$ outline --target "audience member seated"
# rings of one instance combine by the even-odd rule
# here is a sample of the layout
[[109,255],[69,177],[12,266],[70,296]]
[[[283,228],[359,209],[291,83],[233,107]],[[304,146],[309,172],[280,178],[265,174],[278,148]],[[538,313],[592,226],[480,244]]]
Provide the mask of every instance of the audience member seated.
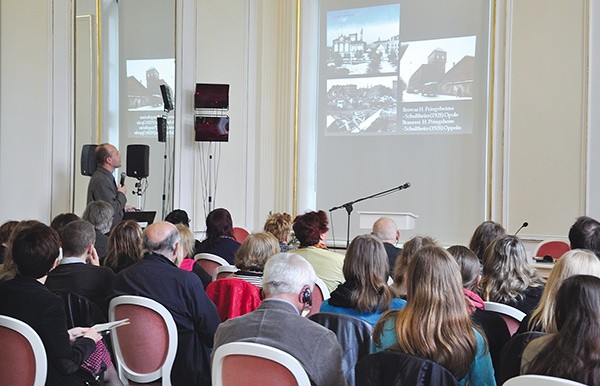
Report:
[[468,304],[470,312],[472,312],[478,309],[480,310],[484,309],[484,300],[475,292],[481,279],[481,265],[475,253],[465,246],[459,245],[453,245],[447,249],[448,251],[457,262],[459,266],[463,285],[463,290],[469,302]]
[[530,331],[536,331],[548,333],[553,333],[557,332],[556,322],[554,317],[555,311],[556,295],[563,281],[568,278],[575,275],[590,275],[600,277],[600,260],[591,252],[587,250],[577,249],[569,251],[556,261],[551,272],[538,305],[531,314],[526,316],[522,321],[518,333]]
[[294,219],[293,228],[296,237],[300,242],[299,248],[291,251],[304,257],[313,267],[318,277],[322,279],[325,283],[330,293],[340,284],[344,282],[343,269],[344,256],[340,254],[327,250],[324,243],[329,232],[327,214],[323,211],[316,212],[312,211],[298,216]]
[[59,235],[64,227],[66,225],[71,222],[78,220],[82,220],[81,219],[77,214],[68,212],[70,213],[63,213],[58,215],[53,218],[50,224],[50,227],[54,229]]
[[502,303],[516,308],[527,314],[531,312],[538,304],[543,290],[543,281],[527,261],[527,255],[523,243],[515,236],[507,235],[498,238],[489,246],[485,253],[483,265],[483,274],[480,284],[483,299],[487,301]]
[[235,266],[240,270],[234,273],[233,277],[244,280],[260,288],[262,285],[262,281],[264,266],[267,260],[274,255],[279,252],[279,241],[270,233],[262,232],[258,233],[250,234],[242,244],[236,253],[234,261]]
[[489,350],[495,370],[499,368],[500,354],[502,349],[511,337],[510,333],[505,322],[499,314],[484,310],[484,302],[479,295],[475,292],[481,278],[481,266],[478,258],[469,248],[459,245],[448,247],[448,252],[452,255],[459,265],[463,286],[463,291],[467,299],[469,310],[472,320],[484,330],[487,339]]
[[581,216],[576,221],[571,227],[569,233],[569,237],[571,249],[586,249],[591,251],[600,259],[600,223],[591,217]]
[[3,264],[7,248],[7,244],[8,240],[14,229],[18,223],[18,221],[8,221],[0,226],[0,264]]
[[362,235],[356,237],[350,244],[345,257],[343,267],[343,273],[346,281],[340,285],[331,293],[331,297],[323,302],[320,308],[320,312],[331,312],[347,314],[361,319],[374,326],[383,313],[389,309],[402,309],[406,303],[404,299],[393,298],[393,292],[387,283],[389,269],[388,264],[388,256],[381,240],[374,235]]
[[90,201],[87,205],[82,217],[82,219],[91,223],[94,227],[96,235],[96,241],[94,245],[98,254],[101,263],[103,263],[108,253],[109,233],[113,224],[114,212],[114,208],[110,203],[103,201]]
[[241,244],[235,240],[233,233],[233,225],[230,213],[225,208],[217,208],[209,213],[206,219],[206,239],[200,243],[196,253],[210,253],[221,257],[226,260],[229,264],[233,265],[235,254]]
[[267,219],[264,225],[264,231],[272,234],[278,239],[280,248],[280,252],[286,252],[293,248],[289,245],[290,239],[290,235],[292,228],[292,219],[290,214],[286,213],[271,213]]
[[[78,327],[67,330],[62,300],[43,285],[48,273],[58,261],[60,242],[57,233],[51,228],[36,221],[28,221],[19,224],[11,237],[9,244],[11,258],[18,270],[16,277],[0,283],[0,313],[23,321],[33,328],[40,337],[44,345],[48,362],[46,385],[85,385],[78,373],[82,365],[96,349],[96,344],[102,337],[95,329]],[[110,367],[115,374],[114,367]]]
[[392,288],[396,296],[401,298],[406,299],[406,278],[405,274],[412,258],[419,250],[427,246],[432,246],[437,245],[436,241],[430,237],[417,236],[404,243],[402,252],[398,256],[396,260],[396,264],[394,268],[392,277],[393,281]]
[[[4,263],[0,267],[0,281],[4,281],[12,279],[17,275],[18,271],[17,267],[11,256],[11,248],[10,246],[12,237],[17,230],[26,228],[26,227],[39,224],[41,222],[34,220],[25,220],[18,223],[13,230],[8,240]],[[56,259],[60,259],[62,250],[59,247],[59,254]]]
[[[188,214],[185,210],[180,209],[176,209],[171,212],[165,217],[165,221],[169,222],[175,225],[181,224],[189,228],[190,221]],[[200,247],[200,241],[194,238],[194,250],[192,254],[191,252],[192,257],[195,255]]]
[[438,246],[429,246],[419,250],[412,258],[406,273],[408,302],[404,309],[385,313],[375,327],[373,335],[374,341],[374,351],[399,350],[405,353],[434,361],[453,373],[462,385],[495,385],[494,372],[489,352],[484,338],[475,328],[469,316],[458,265],[446,250]]
[[215,331],[220,320],[215,306],[206,295],[201,280],[194,274],[178,268],[178,251],[180,247],[179,236],[176,226],[168,222],[157,222],[147,227],[143,233],[143,244],[146,254],[142,260],[117,274],[114,285],[114,295],[135,295],[147,297],[160,303],[167,308],[173,317],[178,330],[178,347],[170,379],[174,385],[211,385],[210,369],[210,355]]
[[180,263],[179,266],[181,269],[195,273],[201,280],[205,289],[212,280],[212,276],[205,271],[194,259],[195,245],[195,241],[194,235],[190,228],[182,223],[176,223],[176,227],[178,231],[180,239],[179,258]]
[[477,256],[481,264],[483,264],[484,255],[487,248],[496,238],[506,235],[506,231],[501,224],[496,223],[492,221],[485,221],[476,228],[470,240],[469,247]]
[[555,316],[557,331],[532,340],[526,347],[523,353],[521,370],[522,374],[540,374],[568,379],[588,385],[600,385],[600,333],[600,278],[588,275],[575,275],[565,280],[559,288],[556,299]]
[[389,277],[393,276],[393,271],[396,260],[402,249],[396,246],[399,242],[400,236],[400,231],[393,219],[386,217],[382,217],[374,222],[372,229],[372,234],[379,238],[382,241],[389,260]]
[[116,225],[110,233],[108,244],[108,250],[104,265],[110,268],[116,274],[141,260],[143,256],[142,245],[142,230],[139,224],[133,220],[125,220]]
[[308,319],[304,318],[300,314],[310,303],[316,275],[313,268],[304,258],[292,253],[279,253],[267,260],[264,271],[263,290],[265,297],[259,308],[248,314],[228,320],[220,325],[215,336],[215,349],[224,344],[232,342],[253,342],[271,346],[284,351],[295,357],[305,369],[312,384],[316,386],[326,386],[347,385],[342,369],[341,357],[342,353],[335,334],[326,328]]
[[95,235],[93,226],[89,222],[82,220],[77,220],[66,225],[60,235],[63,252],[63,257],[58,266],[49,273],[45,284],[52,292],[59,293],[73,292],[84,297],[101,308],[104,312],[108,313],[108,304],[107,300],[110,294],[115,275],[113,271],[106,267],[100,267],[97,254],[94,247]]

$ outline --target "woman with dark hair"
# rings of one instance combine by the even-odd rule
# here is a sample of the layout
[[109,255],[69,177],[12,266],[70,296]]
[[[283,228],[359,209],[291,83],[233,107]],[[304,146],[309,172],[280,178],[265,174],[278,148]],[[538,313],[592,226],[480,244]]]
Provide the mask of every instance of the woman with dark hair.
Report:
[[383,315],[375,327],[373,334],[374,344],[373,351],[399,350],[407,354],[431,360],[441,365],[454,374],[462,385],[495,385],[494,372],[489,352],[484,338],[474,327],[468,312],[458,265],[446,250],[438,246],[430,246],[420,249],[412,258],[407,271],[407,291],[408,301],[404,309],[397,311],[390,311]]
[[210,212],[206,219],[206,239],[201,242],[195,252],[198,253],[210,253],[219,256],[226,260],[229,264],[233,265],[234,261],[234,256],[241,244],[235,240],[233,233],[233,225],[230,213],[225,208],[217,208]]
[[476,228],[469,243],[469,247],[477,256],[480,262],[483,262],[486,249],[496,238],[506,235],[506,231],[501,224],[496,223],[492,221],[485,221]]
[[0,226],[0,264],[4,263],[4,258],[7,248],[7,243],[10,236],[18,223],[18,221],[7,221]]
[[93,328],[85,328],[77,327],[67,331],[63,301],[43,285],[48,273],[57,264],[60,244],[59,237],[55,230],[39,222],[29,222],[17,226],[9,241],[10,254],[18,272],[14,278],[0,283],[0,314],[16,318],[30,325],[40,337],[44,345],[48,361],[46,385],[85,385],[78,374],[84,362],[96,349],[96,344],[103,337]]
[[389,263],[384,245],[376,236],[365,234],[356,237],[350,244],[344,260],[343,271],[346,281],[340,285],[331,293],[331,297],[323,302],[320,309],[321,312],[334,312],[348,314],[366,321],[371,325],[375,325],[383,313],[389,309],[402,309],[407,302],[402,299],[394,298],[393,293],[387,282],[389,269],[387,268]]
[[523,352],[521,370],[521,374],[535,374],[546,375],[568,379],[588,385],[600,385],[600,278],[589,275],[575,275],[564,280],[557,293],[555,315],[558,332],[545,335],[535,339],[528,344]]
[[338,285],[344,282],[343,268],[344,256],[331,251],[327,250],[324,243],[328,234],[328,223],[327,214],[322,210],[317,212],[311,211],[298,216],[294,219],[293,228],[296,237],[300,242],[299,248],[289,252],[298,254],[305,258],[313,267],[318,277],[324,281],[330,292],[334,290]]
[[133,220],[127,220],[121,222],[114,227],[109,236],[108,249],[107,256],[102,264],[112,269],[116,274],[135,263],[143,258],[142,245],[142,230],[139,224]]
[[463,286],[463,290],[469,302],[470,311],[474,311],[476,309],[484,309],[484,303],[480,296],[475,292],[481,278],[481,265],[475,253],[465,246],[459,245],[454,245],[447,248],[448,251],[458,263],[460,269]]
[[527,261],[526,249],[517,236],[507,235],[496,239],[488,248],[484,257],[482,278],[480,284],[483,300],[501,303],[517,308],[528,315],[538,304],[544,289],[543,280],[538,276],[537,272]]

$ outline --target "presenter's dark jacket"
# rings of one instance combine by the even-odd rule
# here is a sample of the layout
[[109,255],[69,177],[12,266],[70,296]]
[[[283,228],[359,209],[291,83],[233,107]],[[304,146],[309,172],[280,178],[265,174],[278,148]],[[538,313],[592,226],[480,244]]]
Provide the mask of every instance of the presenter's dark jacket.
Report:
[[67,329],[63,301],[34,278],[18,275],[13,279],[0,283],[0,314],[18,319],[26,323],[34,329],[40,337],[44,345],[48,360],[48,369],[46,385],[57,386],[84,385],[76,372],[81,364],[95,349],[95,342],[89,338],[77,338],[71,346]]
[[113,295],[134,295],[147,297],[156,301],[166,307],[172,315],[178,330],[178,346],[174,364],[171,374],[171,379],[174,386],[210,385],[210,356],[214,335],[220,320],[215,306],[205,293],[202,282],[196,274],[178,268],[173,262],[161,255],[153,253],[147,253],[142,260],[119,273],[115,279]]
[[117,190],[117,186],[113,174],[99,165],[91,177],[88,187],[87,198],[87,203],[94,201],[104,201],[110,203],[114,210],[113,221],[112,228],[122,220],[124,213],[124,209],[127,200],[125,195]]
[[215,336],[215,349],[224,344],[232,342],[252,342],[267,345],[289,353],[299,361],[307,373],[311,383],[316,386],[342,386],[347,384],[342,369],[342,352],[336,337],[333,332],[307,318],[300,316],[296,308],[288,302],[270,298],[263,301],[258,309],[250,313],[222,322]]
[[403,250],[399,248],[390,243],[384,242],[383,243],[384,247],[388,256],[389,264],[389,273],[392,278],[394,276],[393,275],[395,264],[397,257],[402,251]]

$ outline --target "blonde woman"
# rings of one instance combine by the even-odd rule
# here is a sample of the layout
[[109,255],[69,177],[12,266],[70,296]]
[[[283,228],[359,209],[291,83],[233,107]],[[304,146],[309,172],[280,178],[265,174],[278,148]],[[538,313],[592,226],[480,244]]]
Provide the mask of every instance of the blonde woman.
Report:
[[483,274],[480,284],[483,300],[501,303],[517,308],[527,315],[537,306],[544,288],[542,279],[538,275],[536,271],[527,261],[527,255],[523,244],[516,236],[508,235],[495,239],[486,250],[483,263]]
[[474,328],[468,312],[458,264],[446,250],[438,246],[430,246],[421,249],[413,256],[407,270],[407,290],[408,302],[404,309],[397,311],[390,311],[383,315],[375,327],[373,334],[374,340],[373,351],[382,351],[386,349],[399,350],[405,353],[434,361],[453,373],[462,385],[495,385],[494,372],[489,352],[484,337]]
[[281,252],[286,252],[291,249],[289,244],[290,240],[290,236],[292,228],[292,218],[290,214],[286,213],[271,213],[267,219],[264,225],[264,231],[272,234],[278,239]]
[[250,234],[235,253],[234,264],[239,270],[234,275],[234,277],[242,279],[260,288],[262,285],[263,270],[267,260],[274,255],[279,252],[279,241],[270,233],[264,232]]
[[555,312],[556,296],[559,288],[564,280],[572,276],[580,274],[596,276],[600,278],[600,261],[591,251],[580,249],[574,249],[566,253],[557,261],[552,269],[540,301],[538,306],[522,322],[518,333],[529,331],[536,331],[548,333],[553,333],[557,332],[557,328],[555,318]]

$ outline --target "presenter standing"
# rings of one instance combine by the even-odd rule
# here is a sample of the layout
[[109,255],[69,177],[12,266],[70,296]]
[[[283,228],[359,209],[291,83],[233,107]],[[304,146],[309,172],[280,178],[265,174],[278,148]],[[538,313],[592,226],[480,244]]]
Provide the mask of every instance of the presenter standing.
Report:
[[120,185],[116,184],[113,174],[115,170],[121,166],[121,155],[116,147],[108,143],[104,143],[97,146],[95,150],[95,158],[97,163],[97,167],[91,178],[88,186],[87,201],[88,204],[93,201],[104,201],[110,204],[114,209],[113,219],[111,229],[122,220],[125,210],[130,210],[126,205],[127,199],[125,194],[127,189],[122,178]]

